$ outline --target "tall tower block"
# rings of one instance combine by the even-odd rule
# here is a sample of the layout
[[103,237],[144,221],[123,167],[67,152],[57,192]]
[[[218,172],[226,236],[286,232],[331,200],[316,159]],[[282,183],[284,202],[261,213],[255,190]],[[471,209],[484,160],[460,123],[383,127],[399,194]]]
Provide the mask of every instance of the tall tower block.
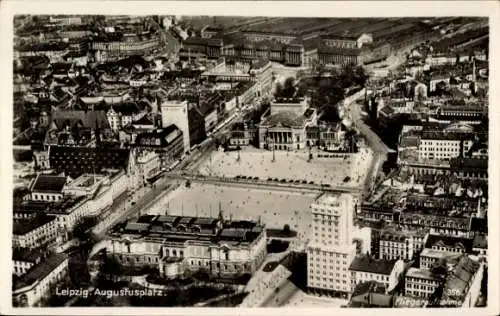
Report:
[[190,148],[189,120],[188,119],[188,101],[183,101],[165,100],[161,105],[161,113],[162,123],[163,129],[170,125],[174,124],[183,132],[184,148],[184,152],[187,152]]
[[325,193],[316,200],[311,206],[313,218],[312,227],[312,235],[309,243],[307,247],[308,277],[307,285],[310,290],[326,292],[348,294],[351,289],[351,278],[348,270],[350,265],[356,254],[356,246],[353,240],[354,225],[353,223],[356,204],[358,200],[350,194],[338,193]]

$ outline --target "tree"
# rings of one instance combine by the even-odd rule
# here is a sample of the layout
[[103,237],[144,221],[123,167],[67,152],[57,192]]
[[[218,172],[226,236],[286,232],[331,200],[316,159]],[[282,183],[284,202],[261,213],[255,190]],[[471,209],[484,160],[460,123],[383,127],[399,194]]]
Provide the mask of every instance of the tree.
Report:
[[291,231],[290,228],[289,224],[285,224],[283,228],[283,233],[287,235],[289,235]]

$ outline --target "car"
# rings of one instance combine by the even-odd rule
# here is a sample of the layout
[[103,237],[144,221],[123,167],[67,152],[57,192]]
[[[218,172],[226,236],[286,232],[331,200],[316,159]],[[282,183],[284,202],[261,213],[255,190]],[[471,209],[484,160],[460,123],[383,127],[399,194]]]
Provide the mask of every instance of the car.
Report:
[[259,177],[255,176],[257,177],[252,178],[255,180],[259,180]]
[[294,183],[299,184],[300,182],[300,180],[295,180]]
[[310,181],[309,184],[315,184],[315,182],[314,181]]
[[242,177],[239,175],[238,175],[234,178],[239,179]]
[[292,179],[291,179],[287,182],[292,183],[295,181]]
[[267,181],[273,181],[273,178],[272,177],[268,177]]
[[286,181],[286,179],[281,179],[280,182],[285,183]]
[[307,184],[308,182],[306,180],[302,180],[302,184]]
[[348,176],[346,176],[343,180],[343,182],[348,182],[352,179]]

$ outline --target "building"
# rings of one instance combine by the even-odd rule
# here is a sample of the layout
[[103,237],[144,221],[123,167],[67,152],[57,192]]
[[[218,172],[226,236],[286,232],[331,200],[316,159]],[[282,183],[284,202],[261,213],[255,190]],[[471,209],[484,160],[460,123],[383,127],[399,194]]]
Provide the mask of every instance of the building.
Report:
[[476,235],[473,240],[473,253],[477,254],[480,258],[486,258],[488,257],[487,252],[488,254],[488,242],[487,235]]
[[[127,266],[138,267],[143,266],[158,267],[162,275],[170,277],[178,277],[187,269],[193,271],[202,269],[214,276],[235,276],[247,273],[253,274],[261,265],[267,253],[266,246],[266,233],[264,227],[257,222],[225,220],[220,213],[218,218],[173,216],[169,215],[145,215],[136,220],[130,220],[123,224],[116,227],[110,235],[106,252],[117,259],[120,264]],[[91,259],[91,272],[96,270],[99,258]]]
[[372,308],[393,307],[393,299],[392,295],[386,294],[386,286],[380,282],[372,281],[368,281],[356,285],[351,295],[350,300],[348,306],[352,308]]
[[458,178],[464,180],[488,180],[488,159],[478,158],[458,158],[450,160],[450,169],[452,174]]
[[50,163],[51,167],[58,173],[65,173],[65,175],[75,178],[84,173],[100,173],[105,169],[111,169],[126,170],[128,166],[130,153],[130,149],[115,147],[88,147],[51,145],[49,149]]
[[46,299],[53,293],[58,282],[60,282],[66,278],[68,271],[68,257],[64,254],[53,254],[49,256],[39,264],[34,266],[31,270],[14,282],[12,296],[14,307],[35,307],[40,305],[42,299]]
[[258,129],[252,124],[241,122],[235,122],[231,128],[231,134],[228,147],[231,149],[235,149],[239,147],[242,148],[251,145],[256,145],[257,143]]
[[13,270],[13,274],[17,276],[22,276],[30,270],[35,266],[39,264],[43,258],[43,255],[41,251],[37,249],[23,248],[13,248],[12,254]]
[[63,196],[63,189],[67,181],[66,177],[62,176],[58,176],[44,175],[39,173],[32,183],[30,187],[31,195],[31,199],[35,201],[58,201],[62,200]]
[[12,246],[16,247],[33,249],[42,247],[55,242],[59,234],[56,216],[47,215],[43,214],[35,214],[32,217],[23,219],[18,219],[13,222],[13,227]]
[[382,259],[392,260],[396,259],[411,260],[423,249],[426,236],[426,230],[404,230],[388,229],[383,231],[380,233],[379,248],[379,258]]
[[433,234],[429,234],[426,239],[425,245],[420,257],[420,269],[430,269],[432,265],[442,258],[457,257],[463,254],[468,254],[472,253],[473,240],[469,238]]
[[351,282],[351,288],[355,288],[356,285],[366,282],[375,281],[384,285],[387,294],[398,285],[400,276],[404,272],[405,266],[403,260],[396,260],[376,259],[370,256],[364,255],[357,255],[354,259],[349,267],[349,270]]
[[135,120],[139,119],[138,115],[140,114],[140,110],[135,103],[129,102],[119,105],[112,105],[106,114],[107,118],[109,122],[109,125],[113,131],[117,131],[126,126],[130,124]]
[[161,109],[162,125],[163,127],[167,127],[173,124],[179,128],[182,131],[184,151],[188,151],[191,147],[190,132],[190,123],[188,111],[192,111],[188,107],[188,101],[180,101],[168,100],[170,101],[165,101],[160,105]]
[[477,262],[465,255],[460,258],[458,262],[449,273],[444,284],[443,295],[439,304],[444,307],[451,307],[474,308],[481,292],[481,284],[484,272],[484,262]]
[[136,164],[137,172],[142,175],[142,183],[153,179],[161,173],[162,169],[162,161],[159,154],[153,151],[139,150],[141,151],[136,151]]
[[151,150],[160,154],[164,165],[167,166],[179,159],[185,151],[184,146],[184,141],[183,132],[175,125],[173,124],[161,129],[142,131],[136,131],[132,137],[132,146],[136,148]]
[[288,150],[303,149],[306,145],[306,141],[305,118],[301,115],[297,115],[293,112],[285,111],[278,111],[278,113],[269,115],[259,125],[259,146],[261,149]]
[[423,131],[420,137],[420,141],[418,147],[418,154],[420,159],[428,159],[449,160],[466,155],[473,145],[473,135],[442,132],[436,131]]
[[271,116],[280,112],[291,112],[298,116],[304,115],[308,106],[305,98],[275,98],[271,103],[270,112]]
[[254,63],[253,63],[249,72],[251,76],[255,76],[257,86],[260,93],[259,94],[260,97],[264,97],[270,95],[272,88],[273,81],[272,64],[269,60],[260,60]]
[[318,198],[311,206],[313,215],[312,232],[311,240],[307,247],[307,265],[308,277],[307,286],[310,291],[315,292],[347,295],[351,290],[351,278],[348,269],[356,253],[356,245],[353,241],[353,230],[354,232],[353,220],[357,203],[356,199],[352,195],[346,194],[335,194],[325,193]]
[[111,60],[116,60],[131,56],[141,55],[146,55],[161,48],[161,41],[159,37],[155,35],[143,36],[131,36],[116,38],[104,39],[98,39],[90,43],[90,49],[96,52],[95,55],[96,62],[105,62]]
[[432,293],[433,294],[440,283],[441,279],[438,275],[434,274],[428,269],[420,269],[411,267],[407,272],[405,279],[405,295],[407,296],[428,299]]

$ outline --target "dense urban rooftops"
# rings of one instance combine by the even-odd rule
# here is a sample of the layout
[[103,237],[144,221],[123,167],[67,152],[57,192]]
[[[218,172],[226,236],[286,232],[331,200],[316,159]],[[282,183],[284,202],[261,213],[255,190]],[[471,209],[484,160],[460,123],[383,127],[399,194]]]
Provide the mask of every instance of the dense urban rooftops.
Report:
[[34,230],[43,226],[56,219],[56,216],[46,215],[36,216],[31,218],[25,219],[19,219],[13,222],[13,231],[14,235],[24,235]]

